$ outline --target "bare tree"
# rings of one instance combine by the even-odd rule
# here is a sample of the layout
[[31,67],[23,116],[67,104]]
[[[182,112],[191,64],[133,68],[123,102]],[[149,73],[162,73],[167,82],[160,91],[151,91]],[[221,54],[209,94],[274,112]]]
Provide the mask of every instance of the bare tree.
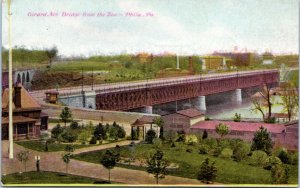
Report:
[[283,101],[279,104],[283,105],[285,113],[286,112],[287,112],[289,121],[290,121],[293,114],[295,114],[298,109],[298,104],[299,106],[298,99],[298,92],[296,87],[291,83],[286,83],[281,87],[282,89],[281,94],[280,92],[281,97],[281,101]]

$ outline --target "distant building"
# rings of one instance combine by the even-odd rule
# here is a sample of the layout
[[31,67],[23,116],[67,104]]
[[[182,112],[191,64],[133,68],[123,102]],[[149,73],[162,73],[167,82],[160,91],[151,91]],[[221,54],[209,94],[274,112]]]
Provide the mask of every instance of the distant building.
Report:
[[226,63],[227,59],[225,57],[221,56],[203,56],[199,58],[202,60],[202,70],[212,70],[225,69],[227,67]]
[[[15,84],[13,91],[13,135],[14,139],[34,138],[38,138],[40,135],[40,130],[48,130],[48,115],[42,112],[42,108],[30,95],[24,88],[21,84]],[[8,129],[9,119],[8,115],[9,91],[7,87],[3,92],[2,97],[2,139],[8,139]]]
[[131,124],[131,136],[134,130],[135,131],[137,135],[136,135],[139,140],[145,140],[146,134],[148,130],[152,129],[156,131],[158,137],[159,135],[160,129],[154,122],[155,117],[145,116],[145,115],[143,116],[135,121],[135,122]]
[[222,52],[216,52],[212,55],[216,55],[223,56],[229,58],[230,58],[234,61],[232,61],[232,66],[236,66],[238,67],[243,66],[247,66],[259,63],[259,59],[257,55],[254,53],[246,52],[242,53]]
[[164,131],[178,131],[183,130],[187,132],[188,132],[191,127],[199,122],[206,120],[204,114],[197,110],[198,109],[191,108],[189,109],[178,111],[175,113],[162,116],[163,119],[165,123],[164,124]]
[[266,65],[273,64],[274,60],[274,58],[273,54],[272,54],[269,52],[264,52],[266,53],[262,54],[262,60],[263,58],[262,63]]
[[153,55],[152,54],[144,53],[140,53],[136,55],[136,57],[139,63],[143,64],[149,62],[151,62],[153,59]]

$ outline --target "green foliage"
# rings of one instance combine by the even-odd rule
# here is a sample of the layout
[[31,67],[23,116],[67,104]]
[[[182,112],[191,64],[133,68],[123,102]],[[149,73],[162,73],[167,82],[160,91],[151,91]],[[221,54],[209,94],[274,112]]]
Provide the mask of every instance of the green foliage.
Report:
[[222,137],[226,135],[229,134],[230,131],[229,126],[225,125],[227,124],[221,123],[220,124],[216,126],[216,132],[221,136],[219,137],[224,138]]
[[289,160],[291,165],[298,165],[298,152],[293,152],[295,153],[290,153],[289,156]]
[[194,145],[198,143],[198,139],[196,135],[190,134],[191,135],[187,135],[185,140],[185,144],[186,143],[189,145]]
[[74,152],[75,149],[73,145],[66,145],[64,151],[69,152]]
[[51,65],[53,59],[54,58],[57,56],[58,51],[56,47],[55,46],[50,49],[47,49],[46,52],[47,57],[48,57]]
[[206,144],[200,144],[199,147],[199,154],[208,154],[208,153],[210,149],[208,145]]
[[161,149],[162,145],[162,142],[160,138],[154,138],[153,141],[153,147],[156,149]]
[[62,120],[65,124],[66,127],[66,123],[70,121],[71,121],[72,117],[72,113],[68,107],[67,107],[63,108],[63,109],[60,115],[61,122]]
[[60,124],[57,124],[51,131],[51,137],[54,138],[58,138],[59,135],[63,133],[64,129],[64,128],[61,127]]
[[95,136],[92,136],[91,141],[90,139],[89,144],[96,144],[97,142],[97,140]]
[[176,141],[179,142],[185,142],[186,138],[186,134],[184,130],[180,130],[182,131],[177,131],[177,137]]
[[89,131],[85,129],[82,129],[78,136],[78,140],[82,143],[80,144],[85,144],[89,141],[88,140],[90,137]]
[[281,150],[278,155],[278,158],[285,164],[289,164],[290,163],[289,159],[289,155],[287,151],[288,150]]
[[217,169],[215,165],[215,162],[213,162],[210,164],[209,158],[207,158],[203,161],[202,161],[199,172],[198,171],[197,179],[202,181],[203,182],[208,184],[216,179],[217,175]]
[[145,141],[149,144],[153,144],[153,139],[156,138],[156,132],[154,131],[155,130],[149,129],[146,134],[145,139]]
[[62,159],[63,161],[66,165],[66,173],[68,173],[68,165],[70,162],[72,155],[70,152],[66,152],[68,153],[64,153],[62,156]]
[[271,154],[272,148],[272,141],[269,131],[268,133],[266,128],[260,127],[260,130],[255,133],[252,143],[251,149],[252,151],[257,150],[261,150],[265,152],[269,155]]
[[268,158],[267,154],[264,151],[258,150],[255,151],[254,150],[250,158],[250,164],[256,166],[264,166],[266,163],[267,158]]
[[251,150],[251,146],[247,143],[243,142],[239,142],[239,144],[238,142],[235,148],[234,146],[233,152],[233,156],[235,160],[239,162],[240,161],[246,158],[247,157]]
[[207,144],[209,147],[210,148],[214,148],[218,146],[217,140],[214,138],[209,138],[202,141],[203,144]]
[[286,184],[288,183],[289,175],[289,169],[286,167],[282,165],[276,164],[278,165],[274,165],[271,169],[271,173],[272,183],[275,184]]
[[234,118],[233,116],[233,121],[236,122],[240,122],[241,120],[241,114],[235,113]]
[[126,133],[123,127],[119,126],[115,121],[112,125],[113,126],[110,126],[108,131],[109,135],[110,138],[116,140],[118,140],[120,138],[125,138],[126,134]]
[[211,149],[208,154],[212,155],[213,156],[217,157],[221,154],[222,148],[218,146],[217,147],[211,148]]
[[160,126],[160,131],[159,138],[164,139],[163,131],[164,121],[161,117],[156,117],[155,119],[154,117],[153,123],[157,125],[159,128]]
[[160,150],[156,150],[156,153],[155,153],[147,159],[147,164],[148,164],[147,168],[147,172],[153,174],[156,179],[156,183],[158,184],[158,180],[160,177],[160,179],[164,178],[167,173],[167,167],[169,164],[168,159],[167,161],[164,157],[164,153]]
[[95,136],[97,140],[101,140],[99,139],[103,140],[107,139],[106,131],[104,126],[100,123],[96,126],[94,133],[94,137]]
[[224,158],[229,159],[232,157],[233,153],[232,149],[228,148],[224,148],[221,152],[221,153],[220,157]]
[[176,137],[176,132],[171,130],[167,131],[164,132],[164,137],[166,141],[171,143],[171,142],[175,141]]
[[204,130],[202,137],[203,140],[208,138],[208,134],[206,130]]
[[17,153],[17,158],[22,164],[23,162],[24,168],[24,172],[26,172],[26,164],[29,159],[29,151],[25,150],[26,151],[21,151]]
[[61,135],[63,139],[64,142],[68,142],[71,143],[76,141],[78,137],[78,135],[74,132],[69,129],[65,129],[63,133]]
[[119,160],[120,158],[120,157],[119,153],[116,153],[112,150],[106,150],[105,154],[104,155],[100,161],[101,164],[107,169],[108,169],[109,173],[109,183],[110,181],[110,170],[114,168]]
[[137,130],[133,129],[132,130],[131,135],[131,139],[134,140],[138,140]]
[[269,156],[266,160],[266,162],[264,168],[264,169],[271,170],[272,166],[277,165],[281,165],[282,163],[280,159],[278,157],[274,156]]
[[73,129],[78,129],[79,127],[78,122],[74,121],[73,120],[70,124],[70,128]]

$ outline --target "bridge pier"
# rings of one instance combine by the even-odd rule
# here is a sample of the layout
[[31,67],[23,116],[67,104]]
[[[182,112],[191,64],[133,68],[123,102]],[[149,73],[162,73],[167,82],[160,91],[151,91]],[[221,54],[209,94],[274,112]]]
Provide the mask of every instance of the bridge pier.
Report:
[[153,106],[146,106],[143,108],[143,112],[149,114],[153,114]]
[[241,103],[242,101],[242,89],[236,89],[234,93],[233,100],[237,102],[237,103]]
[[199,110],[202,111],[206,111],[206,97],[204,96],[200,96],[197,98],[197,102],[199,106],[198,107]]

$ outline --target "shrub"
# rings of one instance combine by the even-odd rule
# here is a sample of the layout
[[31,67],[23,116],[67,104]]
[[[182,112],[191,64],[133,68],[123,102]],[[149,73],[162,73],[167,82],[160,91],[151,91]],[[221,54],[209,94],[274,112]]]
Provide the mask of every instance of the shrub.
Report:
[[223,123],[220,123],[220,124],[216,126],[216,130],[217,134],[219,134],[221,138],[222,139],[225,135],[229,134],[230,130],[230,127],[227,125]]
[[219,145],[222,149],[227,148],[231,148],[231,145],[229,140],[228,139],[224,139],[220,141],[219,144]]
[[208,145],[210,149],[214,148],[218,146],[217,140],[214,138],[209,138],[202,141],[203,144],[207,144]]
[[256,150],[255,152],[254,150],[250,158],[250,164],[256,166],[261,166],[265,165],[267,157],[268,157],[266,153],[265,152],[260,150]]
[[233,153],[232,149],[228,148],[224,148],[221,152],[221,157],[223,158],[230,159],[232,157]]
[[283,166],[284,165],[274,165],[271,169],[271,175],[272,183],[275,184],[288,184],[289,174],[289,170],[288,168]]
[[296,153],[290,153],[289,158],[290,164],[293,165],[297,165],[298,163],[298,152],[294,152]]
[[278,158],[285,164],[289,164],[290,163],[289,159],[289,155],[287,151],[288,150],[281,150],[278,155]]
[[174,131],[169,130],[171,131],[165,131],[164,133],[164,137],[166,141],[171,143],[172,142],[176,139],[176,132]]
[[272,141],[270,135],[270,133],[265,128],[261,127],[260,126],[260,130],[255,133],[252,143],[251,149],[252,151],[257,150],[261,150],[265,152],[269,155],[271,154],[272,146]]
[[186,143],[190,145],[193,145],[198,143],[198,139],[196,135],[187,135],[185,140],[185,144]]
[[211,149],[209,152],[210,155],[217,157],[221,154],[221,147],[217,147],[219,146],[216,147]]
[[83,129],[78,136],[78,139],[82,144],[86,144],[87,143],[90,136],[89,132],[87,130]]
[[201,144],[199,147],[199,154],[207,154],[209,151],[209,146],[205,144]]
[[101,140],[107,139],[107,137],[106,133],[105,128],[100,122],[96,127],[93,134],[97,140],[103,139]]
[[162,147],[162,143],[161,139],[157,138],[154,138],[153,141],[153,147],[156,149],[160,149]]
[[145,141],[149,144],[153,144],[153,139],[156,138],[156,132],[154,130],[150,129],[149,129],[146,134]]
[[69,152],[74,152],[75,149],[73,145],[66,145],[64,149],[64,151]]
[[240,122],[241,120],[241,114],[235,113],[234,118],[233,116],[233,121],[236,122]]
[[243,142],[239,142],[236,146],[235,148],[234,146],[233,155],[234,159],[239,162],[240,161],[246,158],[250,152],[251,150],[251,146],[247,143]]
[[89,144],[96,144],[97,142],[97,140],[95,136],[93,136],[89,142]]
[[209,158],[207,158],[203,161],[202,161],[199,172],[198,171],[197,179],[208,184],[211,181],[215,180],[215,179],[217,175],[217,168],[215,166],[215,162],[212,162],[210,165]]
[[79,127],[78,122],[74,121],[73,120],[70,124],[70,128],[73,129],[78,129]]
[[185,131],[183,130],[179,131],[177,131],[177,137],[176,141],[179,142],[185,142],[185,138],[186,140],[185,135]]
[[69,130],[65,130],[62,134],[62,139],[63,137],[64,142],[75,142],[77,139],[77,135],[73,132]]
[[266,161],[264,168],[265,169],[269,170],[273,167],[271,166],[277,165],[281,165],[282,163],[280,159],[278,157],[274,156],[271,156],[267,158]]
[[60,124],[57,124],[51,131],[51,137],[54,138],[58,138],[59,135],[63,133],[64,129],[64,128],[61,127]]
[[124,138],[126,135],[126,133],[123,127],[119,126],[115,121],[108,129],[108,131],[110,138],[115,139],[113,140],[118,140],[120,138]]

